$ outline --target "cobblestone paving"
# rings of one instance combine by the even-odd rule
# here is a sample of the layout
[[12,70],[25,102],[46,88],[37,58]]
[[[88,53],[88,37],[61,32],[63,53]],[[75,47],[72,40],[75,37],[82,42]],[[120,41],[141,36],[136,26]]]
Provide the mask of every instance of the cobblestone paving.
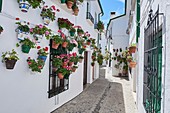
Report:
[[54,113],[126,113],[125,110],[123,92],[122,85],[119,83],[114,82],[110,82],[106,79],[105,78],[105,71],[104,69],[100,69],[100,78],[98,79],[90,85],[78,96],[72,100],[62,106],[53,112]]

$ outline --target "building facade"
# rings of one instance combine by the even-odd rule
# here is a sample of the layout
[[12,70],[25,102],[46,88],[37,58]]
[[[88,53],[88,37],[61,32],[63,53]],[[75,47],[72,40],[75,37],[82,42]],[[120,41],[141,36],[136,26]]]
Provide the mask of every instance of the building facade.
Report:
[[[167,48],[169,47],[169,22],[170,22],[168,18],[169,14],[168,9],[169,11],[169,5],[170,1],[166,0],[165,1],[159,0],[132,0],[131,8],[131,12],[132,12],[129,16],[129,25],[128,30],[130,39],[129,44],[130,46],[133,42],[137,44],[137,51],[134,55],[133,53],[133,58],[135,58],[137,62],[137,64],[136,68],[132,69],[132,77],[133,91],[135,91],[136,89],[137,97],[136,96],[138,112],[141,113],[169,113],[170,111],[169,106],[168,108],[169,102],[169,95],[168,97],[170,86],[168,81],[169,79],[169,70],[168,66],[169,62],[168,60],[170,55]],[[137,20],[139,16],[140,20]],[[138,31],[137,28],[141,28]]]
[[[23,23],[25,21],[30,23],[31,26],[34,26],[38,24],[43,24],[42,19],[40,15],[41,9],[34,9],[30,8],[28,12],[26,13],[21,12],[19,5],[16,1],[4,0],[0,0],[0,11],[1,9],[0,18],[0,25],[3,26],[3,33],[0,34],[1,40],[0,48],[0,53],[7,51],[11,51],[13,48],[18,53],[20,60],[16,64],[14,70],[6,70],[4,63],[0,63],[0,91],[1,89],[0,98],[0,105],[1,107],[0,112],[3,113],[49,113],[75,97],[80,94],[83,90],[83,85],[88,83],[92,83],[96,79],[99,77],[99,66],[96,62],[94,69],[91,65],[91,57],[92,51],[90,47],[87,47],[86,52],[84,52],[84,59],[83,63],[78,63],[78,68],[76,72],[70,75],[69,80],[64,80],[64,83],[68,86],[64,86],[62,91],[60,92],[56,89],[50,97],[50,88],[53,83],[50,82],[50,74],[49,76],[50,70],[50,55],[48,55],[43,69],[41,73],[36,74],[32,74],[29,69],[26,61],[28,57],[36,58],[38,49],[32,49],[29,54],[22,53],[20,47],[16,47],[16,43],[18,43],[17,34],[15,30],[17,27],[16,22],[18,17]],[[97,40],[99,33],[95,28],[96,23],[99,21],[100,17],[103,13],[100,2],[99,0],[91,1],[85,1],[79,5],[79,12],[78,16],[74,16],[72,11],[66,8],[67,6],[60,3],[60,0],[44,0],[46,5],[50,6],[54,5],[58,9],[60,9],[60,12],[56,13],[56,20],[48,26],[54,33],[58,33],[59,28],[57,24],[57,18],[65,18],[69,20],[76,26],[80,26],[91,35],[91,37]],[[50,48],[50,41],[43,38],[40,44],[39,42],[36,46],[46,47]],[[63,31],[67,36],[68,33],[69,32]],[[76,48],[71,52],[77,52]],[[50,49],[48,52],[51,54]],[[60,80],[60,86],[62,83]]]

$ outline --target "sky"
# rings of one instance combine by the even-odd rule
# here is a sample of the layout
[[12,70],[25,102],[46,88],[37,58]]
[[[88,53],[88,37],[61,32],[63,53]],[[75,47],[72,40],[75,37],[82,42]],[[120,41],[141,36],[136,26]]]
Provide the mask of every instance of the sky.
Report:
[[125,0],[100,0],[101,2],[102,7],[104,12],[104,16],[101,17],[101,19],[104,23],[106,27],[107,25],[107,24],[109,21],[110,17],[110,13],[111,11],[115,11],[116,12],[116,16],[118,16],[122,14],[123,14],[125,9],[124,10]]

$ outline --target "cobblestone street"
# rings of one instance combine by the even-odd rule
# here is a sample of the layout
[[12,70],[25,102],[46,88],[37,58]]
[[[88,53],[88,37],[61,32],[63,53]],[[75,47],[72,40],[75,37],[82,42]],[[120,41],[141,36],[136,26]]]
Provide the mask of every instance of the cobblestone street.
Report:
[[114,77],[111,79],[115,79],[115,82],[110,82],[106,79],[105,78],[105,74],[106,72],[105,68],[101,68],[103,69],[100,69],[100,78],[98,79],[90,85],[78,96],[64,105],[59,108],[52,113],[138,113],[134,110],[136,110],[135,106],[135,102],[133,100],[132,94],[128,94],[133,92],[131,92],[131,91],[126,92],[126,95],[123,94],[124,92],[122,85],[127,85],[126,89],[127,91],[127,87],[129,87],[128,89],[130,90],[130,85],[124,84],[121,83],[121,81],[124,83],[128,83],[129,81],[122,79],[119,80],[118,78],[114,78]]

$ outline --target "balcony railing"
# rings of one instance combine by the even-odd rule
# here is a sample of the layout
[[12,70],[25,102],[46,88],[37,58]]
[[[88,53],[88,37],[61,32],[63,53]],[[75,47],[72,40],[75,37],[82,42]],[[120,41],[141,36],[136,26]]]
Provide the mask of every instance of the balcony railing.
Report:
[[87,12],[86,15],[86,19],[89,19],[93,25],[94,23],[94,19],[90,12]]

